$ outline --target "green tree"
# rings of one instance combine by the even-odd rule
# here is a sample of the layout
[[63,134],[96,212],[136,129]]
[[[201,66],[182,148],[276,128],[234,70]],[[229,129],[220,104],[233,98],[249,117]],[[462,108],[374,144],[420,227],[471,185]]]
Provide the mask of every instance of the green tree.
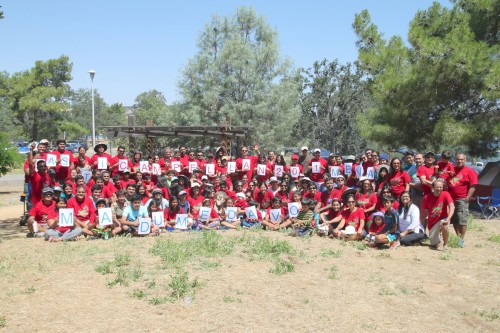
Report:
[[376,101],[375,106],[359,116],[361,131],[375,141],[394,146],[404,145],[418,149],[448,147],[465,147],[472,155],[485,156],[495,153],[500,135],[500,114],[498,105],[500,76],[499,47],[498,43],[500,6],[498,1],[489,0],[454,1],[454,8],[448,9],[435,2],[429,9],[417,12],[410,25],[408,46],[397,35],[385,41],[371,20],[367,10],[356,15],[353,26],[358,38],[359,59],[362,69],[367,71],[370,90]]
[[251,140],[260,141],[269,146],[283,145],[291,141],[293,126],[299,117],[299,107],[300,81],[292,70],[289,62],[280,58],[277,33],[264,19],[256,14],[253,8],[240,7],[234,16],[230,17],[213,16],[211,21],[205,27],[198,40],[198,52],[188,63],[183,71],[179,86],[186,108],[179,116],[179,122],[194,124],[215,125],[228,121],[233,125],[253,125],[254,129]]
[[365,83],[362,79],[363,73],[356,64],[352,65],[348,63],[344,65],[339,64],[337,60],[330,62],[326,59],[314,62],[313,67],[303,71],[303,83],[301,101],[302,116],[300,122],[296,125],[297,136],[307,138],[307,144],[322,147],[345,154],[358,152],[366,146],[366,141],[360,134],[357,124],[357,115],[362,113],[370,105],[371,99]]
[[19,166],[22,160],[21,156],[18,152],[17,149],[10,144],[9,138],[8,134],[4,132],[0,132],[0,176],[4,175],[11,169]]
[[23,131],[26,136],[32,139],[39,139],[42,137],[50,139],[56,139],[59,134],[58,124],[62,121],[64,117],[63,112],[68,110],[67,100],[70,90],[68,83],[71,79],[71,72],[72,66],[67,56],[62,56],[57,59],[52,59],[45,61],[36,61],[35,65],[32,69],[14,74],[8,79],[7,86],[7,97],[11,103],[10,108],[17,118],[23,124]]

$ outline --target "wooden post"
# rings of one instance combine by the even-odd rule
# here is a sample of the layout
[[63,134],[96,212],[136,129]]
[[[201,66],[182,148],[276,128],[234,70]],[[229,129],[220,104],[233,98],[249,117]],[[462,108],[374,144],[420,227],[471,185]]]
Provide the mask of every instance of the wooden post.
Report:
[[[135,137],[131,136],[130,137],[130,132],[128,137],[129,141],[129,151],[135,151],[136,143]],[[128,116],[128,126],[135,126],[135,115],[131,114],[129,115]]]

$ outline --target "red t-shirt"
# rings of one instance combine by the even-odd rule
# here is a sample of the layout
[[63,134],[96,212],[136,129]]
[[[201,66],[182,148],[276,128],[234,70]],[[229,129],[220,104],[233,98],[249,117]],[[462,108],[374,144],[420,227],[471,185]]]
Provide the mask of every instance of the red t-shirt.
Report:
[[[321,158],[314,158],[310,160],[309,165],[310,177],[311,181],[316,182],[322,182],[323,180],[323,176],[324,172],[328,170],[327,167],[327,161],[324,159],[320,157]],[[319,173],[315,173],[314,174],[312,165],[316,162],[319,162],[322,168],[320,168],[320,172]]]
[[75,197],[70,199],[69,198],[67,208],[73,208],[75,216],[78,220],[83,221],[88,221],[93,222],[95,218],[95,214],[96,210],[93,202],[89,197],[85,197],[82,202],[77,201]]
[[353,212],[349,209],[344,210],[342,213],[343,219],[345,219],[345,223],[344,228],[348,226],[354,226],[357,232],[358,228],[359,229],[361,221],[365,219],[365,215],[362,209],[358,208],[355,208],[357,209]]
[[164,217],[165,221],[175,221],[176,219],[177,214],[185,214],[183,208],[179,207],[179,212],[170,212],[168,208],[164,210]]
[[453,164],[451,162],[447,162],[441,161],[437,163],[438,168],[439,166],[438,173],[438,177],[443,179],[447,182],[449,181],[451,177],[449,173],[447,172],[451,171],[454,172],[455,168]]
[[376,223],[372,222],[369,229],[369,233],[372,234],[377,234],[381,232],[384,228],[385,227],[385,223],[382,223],[379,227]]
[[389,173],[388,178],[388,182],[390,185],[392,190],[395,197],[395,198],[399,198],[401,195],[405,190],[405,185],[411,182],[411,178],[407,172],[403,170],[398,170],[400,171]]
[[[430,179],[434,174],[434,165],[428,167],[425,165],[423,165],[417,168],[417,175],[420,179],[421,176],[425,176],[427,180],[431,180]],[[424,194],[430,194],[432,191],[432,187],[425,184],[422,184],[422,189],[423,187]]]
[[[69,178],[71,169],[70,167],[62,167],[60,161],[56,166],[55,168],[56,172],[55,179],[58,180],[64,180],[68,178]],[[58,150],[55,151],[50,153],[56,155],[56,159],[59,160],[61,159],[61,155],[67,155],[69,159],[70,166],[72,165],[70,164],[77,162],[71,152],[67,150],[61,152]]]
[[112,165],[112,158],[109,154],[105,153],[104,152],[102,156],[95,154],[91,157],[90,164],[93,169],[97,169],[98,167],[98,165],[92,165],[96,162],[97,162],[99,157],[103,157],[107,158],[108,164],[109,164],[108,167],[109,170],[109,165]]
[[238,158],[236,161],[236,170],[242,170],[243,164],[243,160],[245,159],[249,159],[250,161],[250,169],[247,171],[241,171],[237,172],[238,176],[238,179],[242,179],[244,174],[247,174],[248,179],[252,179],[253,172],[256,166],[258,161],[258,157],[256,156],[247,156],[244,158]]
[[372,194],[366,193],[358,193],[356,196],[356,205],[362,209],[364,210],[370,208],[377,203],[377,197],[375,193],[370,193]]
[[439,221],[447,218],[448,214],[448,205],[453,202],[451,195],[447,191],[443,191],[437,198],[434,194],[425,195],[424,199],[422,203],[422,209],[428,209],[428,229],[431,230],[434,225]]
[[52,199],[50,203],[50,204],[47,205],[42,202],[44,201],[40,201],[30,209],[29,215],[34,217],[36,222],[40,223],[41,224],[46,224],[48,219],[49,214],[55,209],[55,203]]
[[[110,166],[112,166],[118,163],[120,159],[128,161],[126,163],[126,168],[130,169],[128,170],[133,172],[134,168],[132,163],[126,156],[122,156],[121,158],[117,155],[113,156],[110,163]],[[119,172],[119,165],[117,165],[113,170],[111,173],[111,176],[113,176],[117,174],[118,172],[122,177],[122,172]]]
[[450,179],[449,184],[448,190],[452,198],[455,200],[466,198],[468,190],[470,186],[477,185],[478,181],[478,177],[475,171],[471,168],[467,166],[462,167],[464,168],[455,168],[455,175]]
[[261,208],[262,208],[262,204],[265,202],[267,202],[269,206],[271,205],[271,201],[274,197],[273,193],[268,190],[264,194],[260,192],[260,191],[255,194],[254,200],[258,202]]
[[309,191],[302,196],[305,198],[312,199],[318,202],[321,202],[321,193],[323,192],[316,191],[314,194],[314,195]]
[[202,196],[200,195],[196,198],[190,197],[186,198],[190,205],[190,213],[193,217],[196,216],[197,216],[199,210],[202,206],[202,204],[205,198]]
[[52,187],[53,183],[46,171],[43,176],[37,172],[33,172],[35,173],[29,177],[32,186],[31,193],[31,202],[33,205],[37,203],[42,200],[42,190],[47,187]]

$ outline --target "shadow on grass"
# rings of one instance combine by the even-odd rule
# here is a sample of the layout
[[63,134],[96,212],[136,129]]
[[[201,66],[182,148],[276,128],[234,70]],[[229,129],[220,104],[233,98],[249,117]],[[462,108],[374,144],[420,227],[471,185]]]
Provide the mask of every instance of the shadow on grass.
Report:
[[0,243],[8,240],[21,238],[25,236],[25,232],[27,232],[27,227],[23,227],[19,225],[20,217],[18,218],[12,218],[0,220]]

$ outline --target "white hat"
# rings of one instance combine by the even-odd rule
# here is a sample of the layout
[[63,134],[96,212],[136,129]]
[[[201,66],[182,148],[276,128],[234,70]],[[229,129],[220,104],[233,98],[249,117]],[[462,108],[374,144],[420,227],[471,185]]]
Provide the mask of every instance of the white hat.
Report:
[[245,199],[246,197],[245,193],[241,192],[237,192],[239,193],[236,193],[236,197],[242,198]]
[[309,181],[310,183],[311,179],[309,177],[305,177],[301,180],[304,181]]
[[337,178],[335,179],[341,178],[345,179],[346,178],[342,175],[340,174],[334,178]]
[[48,145],[49,143],[50,142],[46,139],[41,139],[43,140],[40,140],[39,144],[41,144]]
[[354,226],[347,226],[345,229],[345,234],[348,235],[352,235],[356,233],[356,230]]
[[315,148],[313,152],[316,153],[318,152],[321,153],[321,150],[318,148],[316,148],[316,150]]
[[185,195],[187,194],[185,190],[181,190],[178,194],[178,196]]
[[204,179],[208,180],[208,177],[205,175],[204,174],[201,178],[202,180],[206,180]]
[[308,150],[308,147],[306,146],[302,146],[301,151],[306,150]]
[[277,182],[277,180],[278,182],[277,177],[273,176],[272,177],[271,176],[269,180],[270,184],[272,182]]

